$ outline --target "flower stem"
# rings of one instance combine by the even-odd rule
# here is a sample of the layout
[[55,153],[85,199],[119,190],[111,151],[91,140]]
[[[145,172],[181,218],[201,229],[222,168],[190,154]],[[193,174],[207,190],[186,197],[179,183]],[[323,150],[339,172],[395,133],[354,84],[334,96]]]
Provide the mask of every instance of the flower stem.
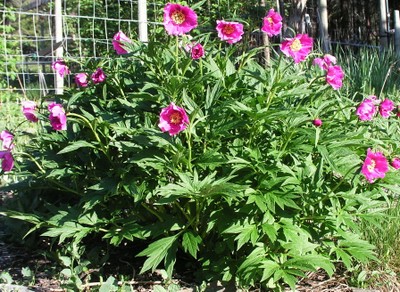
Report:
[[100,138],[98,134],[93,127],[89,120],[83,116],[75,113],[71,113],[71,112],[66,115],[78,118],[82,120],[90,129],[94,135],[94,136],[96,140],[99,144],[101,148],[101,150],[106,156],[109,160],[110,162],[111,160],[111,159],[109,155],[107,147],[104,145]]
[[35,158],[31,155],[25,152],[17,152],[13,153],[17,155],[19,154],[20,155],[24,155],[30,158],[42,173],[45,173],[45,171]]
[[188,167],[190,172],[192,173],[192,152],[191,135],[191,125],[190,123],[186,132],[186,137],[188,148]]
[[176,74],[178,77],[179,73],[179,38],[180,37],[176,36],[176,40],[175,57],[175,64]]
[[162,217],[158,214],[157,213],[157,212],[152,209],[144,203],[142,201],[141,205],[148,211],[160,220],[160,222],[163,222],[164,221]]

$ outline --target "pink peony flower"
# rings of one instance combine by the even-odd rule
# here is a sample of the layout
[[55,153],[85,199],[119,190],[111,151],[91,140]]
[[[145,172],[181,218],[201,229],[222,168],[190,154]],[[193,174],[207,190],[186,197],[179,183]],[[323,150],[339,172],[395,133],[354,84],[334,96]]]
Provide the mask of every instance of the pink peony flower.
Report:
[[189,119],[184,109],[175,105],[172,101],[168,107],[162,109],[160,115],[158,127],[164,132],[168,131],[171,136],[173,136],[186,129],[186,128],[189,123]]
[[88,85],[88,81],[87,79],[88,77],[86,73],[79,73],[75,75],[75,83],[80,87],[87,87]]
[[379,109],[379,111],[380,115],[384,118],[388,118],[395,107],[394,104],[394,102],[388,99],[386,99],[380,104]]
[[68,66],[65,63],[62,59],[58,59],[52,63],[52,68],[61,76],[59,77],[63,77],[70,73]]
[[164,8],[163,23],[165,29],[169,35],[181,35],[189,32],[193,29],[197,27],[198,23],[197,22],[197,14],[191,9],[189,7],[183,6],[179,4],[167,3]]
[[129,53],[125,50],[124,46],[124,43],[132,43],[131,39],[129,39],[121,30],[114,35],[112,43],[115,50],[117,54],[122,55],[120,54],[125,54]]
[[372,119],[376,112],[376,109],[374,99],[375,96],[370,96],[370,98],[365,99],[358,107],[356,111],[356,113],[359,117],[359,119],[364,121],[368,120],[372,120]]
[[14,147],[13,141],[14,137],[13,134],[12,134],[6,130],[3,130],[0,134],[0,139],[2,142],[2,149],[4,150],[11,151]]
[[67,128],[67,118],[64,110],[61,104],[58,104],[54,102],[53,102],[48,105],[48,109],[50,112],[49,120],[51,125],[54,130],[66,130]]
[[37,106],[35,102],[33,101],[22,101],[22,111],[27,120],[33,122],[37,122],[38,120],[37,113],[36,115]]
[[261,29],[264,32],[270,37],[277,35],[279,35],[282,27],[282,18],[280,14],[274,11],[274,9],[270,9],[267,15],[263,19],[263,25]]
[[321,127],[322,125],[322,120],[320,119],[314,119],[313,121],[313,125],[317,127]]
[[332,66],[328,67],[327,72],[326,79],[327,83],[331,85],[334,90],[337,90],[341,88],[342,86],[342,82],[344,78],[344,73],[341,67],[342,66],[334,65],[336,66]]
[[330,67],[336,64],[336,57],[333,56],[329,54],[326,54],[322,57],[324,58],[315,58],[313,61],[313,65],[317,65],[318,66],[323,70],[327,71],[329,67]]
[[14,166],[14,160],[12,155],[10,151],[0,151],[0,159],[2,160],[1,167],[3,171],[3,172],[7,172],[12,170]]
[[397,157],[393,159],[391,163],[392,167],[396,169],[396,170],[399,169],[400,169],[400,158],[397,158]]
[[104,72],[101,68],[97,68],[97,69],[91,76],[91,78],[94,84],[96,84],[104,82],[106,78],[106,76]]
[[191,47],[191,55],[192,59],[199,59],[203,57],[204,55],[204,50],[203,46],[199,43],[196,43],[195,45]]
[[242,24],[238,22],[228,22],[221,20],[217,20],[217,24],[216,29],[218,33],[218,37],[222,40],[225,41],[230,44],[236,43],[242,39],[243,31],[243,24]]
[[304,60],[308,55],[312,49],[313,43],[313,39],[306,34],[298,34],[295,38],[286,39],[280,46],[281,51],[286,55],[286,56],[294,58],[295,63],[298,63]]
[[380,152],[372,152],[369,148],[367,151],[367,156],[363,164],[361,171],[362,173],[371,184],[376,178],[384,178],[387,171],[388,172],[389,171],[389,167],[388,162],[384,155]]

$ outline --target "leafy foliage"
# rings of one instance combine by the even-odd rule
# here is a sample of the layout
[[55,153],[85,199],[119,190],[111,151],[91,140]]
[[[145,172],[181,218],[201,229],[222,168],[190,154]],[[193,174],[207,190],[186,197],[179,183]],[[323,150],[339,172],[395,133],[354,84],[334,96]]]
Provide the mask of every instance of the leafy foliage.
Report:
[[[398,121],[378,119],[370,123],[360,123],[354,113],[356,104],[351,97],[331,89],[317,67],[311,65],[311,60],[296,65],[276,53],[268,66],[259,64],[260,47],[245,51],[241,46],[224,45],[213,39],[211,34],[200,34],[194,38],[207,48],[206,57],[193,61],[176,38],[160,41],[156,37],[146,44],[134,41],[128,45],[130,53],[97,63],[92,60],[80,65],[82,72],[90,73],[100,66],[107,73],[106,83],[91,84],[86,88],[69,88],[63,96],[54,96],[67,110],[68,126],[66,131],[53,131],[46,120],[46,103],[42,105],[41,131],[21,153],[18,169],[23,176],[20,182],[9,187],[15,190],[17,200],[33,203],[12,208],[3,214],[31,223],[30,236],[40,235],[52,239],[52,247],[65,267],[63,274],[79,288],[82,283],[79,275],[90,268],[103,266],[112,251],[129,244],[131,253],[143,261],[141,273],[163,267],[170,279],[173,275],[176,262],[185,260],[200,281],[234,282],[243,288],[259,284],[267,288],[281,287],[284,283],[294,289],[298,277],[304,277],[306,272],[322,269],[332,276],[337,261],[351,269],[354,262],[362,262],[374,259],[373,246],[361,238],[358,222],[362,218],[374,220],[374,210],[382,210],[399,180],[395,174],[368,185],[359,172],[367,147],[398,149],[398,142],[393,134],[398,130]],[[191,121],[185,131],[174,137],[161,132],[157,126],[160,110],[172,102],[185,108]],[[317,117],[324,121],[323,127],[316,127],[311,123]],[[111,278],[104,285],[112,285],[115,279]]]

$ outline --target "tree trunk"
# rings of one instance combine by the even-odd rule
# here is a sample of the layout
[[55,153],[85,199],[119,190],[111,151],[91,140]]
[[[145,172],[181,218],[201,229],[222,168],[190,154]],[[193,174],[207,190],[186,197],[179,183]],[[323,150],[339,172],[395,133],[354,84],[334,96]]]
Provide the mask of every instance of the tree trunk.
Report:
[[318,8],[320,24],[320,38],[322,49],[325,53],[330,51],[330,41],[328,31],[328,15],[327,4],[327,0],[319,0],[318,4]]
[[299,33],[305,33],[304,17],[306,10],[305,11],[307,0],[290,0],[291,4],[288,21],[288,27],[285,32],[285,36],[290,37],[292,37]]
[[388,41],[387,22],[387,17],[386,4],[386,0],[380,0],[380,42],[381,48],[387,48],[388,46]]

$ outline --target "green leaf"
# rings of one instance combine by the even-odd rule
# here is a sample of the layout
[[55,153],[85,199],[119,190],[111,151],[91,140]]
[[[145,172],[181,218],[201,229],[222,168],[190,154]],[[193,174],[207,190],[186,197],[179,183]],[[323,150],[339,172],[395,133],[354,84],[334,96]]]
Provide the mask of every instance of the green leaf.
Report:
[[182,245],[185,251],[185,252],[189,252],[196,260],[197,258],[197,252],[199,249],[199,245],[202,241],[202,238],[198,235],[192,234],[194,233],[190,231],[183,233],[182,241]]
[[334,250],[338,258],[342,260],[343,264],[345,265],[347,269],[351,269],[352,267],[352,260],[350,255],[346,253],[343,249],[336,247]]
[[263,273],[262,277],[260,281],[263,282],[269,279],[276,271],[280,269],[280,268],[279,264],[273,261],[269,260],[264,260],[261,265],[261,266],[259,267],[263,269]]
[[168,292],[165,288],[160,285],[156,285],[153,287],[153,291],[156,292]]
[[77,100],[86,92],[82,91],[80,92],[78,92],[71,96],[71,97],[68,101],[67,106],[68,108]]
[[158,240],[152,243],[144,250],[136,256],[146,256],[148,257],[144,263],[142,268],[140,272],[141,274],[148,270],[154,271],[164,258],[165,260],[169,254],[170,250],[174,250],[176,246],[176,241],[177,237],[175,234],[174,236],[166,237]]
[[56,154],[63,154],[74,151],[80,148],[97,148],[92,144],[83,140],[78,141],[74,142],[63,149]]
[[99,289],[99,292],[105,292],[118,291],[118,282],[114,277],[110,276],[106,281],[106,282],[103,283]]
[[296,257],[289,260],[285,262],[282,266],[282,267],[297,268],[295,269],[306,270],[316,270],[319,268],[321,268],[325,270],[329,276],[332,276],[335,270],[335,266],[334,265],[330,260],[330,259],[325,257],[321,255],[303,255]]

